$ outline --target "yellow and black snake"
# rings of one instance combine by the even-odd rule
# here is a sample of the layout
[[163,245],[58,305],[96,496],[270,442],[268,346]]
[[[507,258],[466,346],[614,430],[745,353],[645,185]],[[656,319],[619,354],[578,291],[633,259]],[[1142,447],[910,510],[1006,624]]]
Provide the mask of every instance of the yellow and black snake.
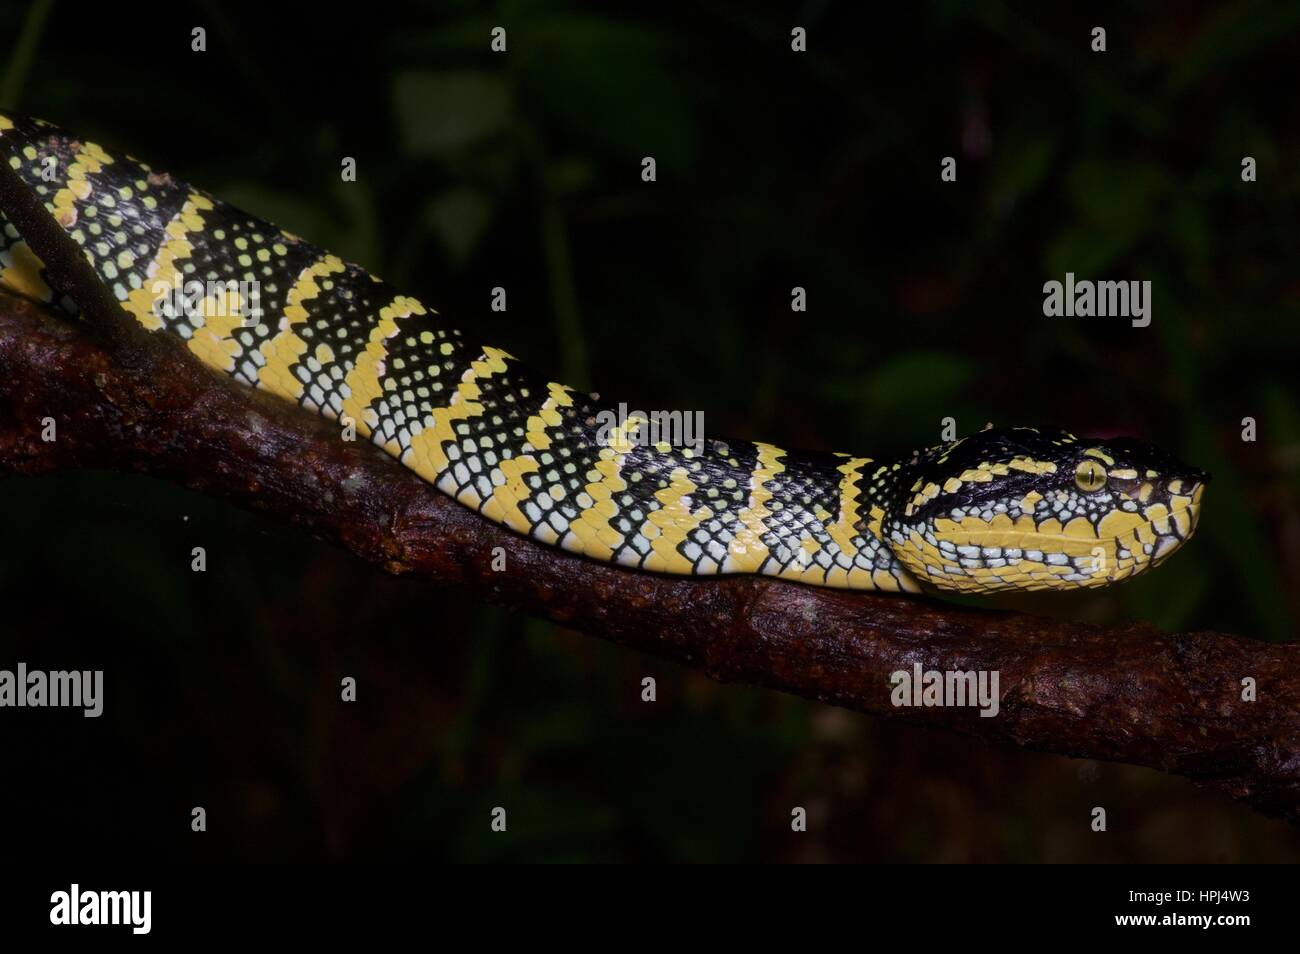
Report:
[[38,121],[0,114],[0,285],[75,315],[120,310],[146,329],[169,331],[207,365],[320,414],[348,423],[421,477],[485,517],[544,543],[628,567],[679,574],[759,573],[823,586],[917,592],[920,581],[945,590],[974,592],[1092,587],[1131,577],[1167,559],[1195,530],[1206,475],[1139,440],[1083,440],[1061,430],[1023,427],[988,429],[896,459],[784,450],[766,443],[710,439],[695,448],[637,440],[643,420],[633,417],[611,433],[596,426],[601,409],[591,397],[537,375],[502,349],[470,343],[426,306],[362,269],[151,167]]

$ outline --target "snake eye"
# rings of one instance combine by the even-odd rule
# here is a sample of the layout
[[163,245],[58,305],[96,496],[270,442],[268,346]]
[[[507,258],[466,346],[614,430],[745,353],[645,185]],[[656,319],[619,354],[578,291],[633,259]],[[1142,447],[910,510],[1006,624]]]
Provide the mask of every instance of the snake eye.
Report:
[[1088,458],[1083,460],[1077,465],[1075,478],[1077,486],[1082,490],[1089,493],[1095,492],[1103,488],[1107,481],[1107,470],[1095,459]]

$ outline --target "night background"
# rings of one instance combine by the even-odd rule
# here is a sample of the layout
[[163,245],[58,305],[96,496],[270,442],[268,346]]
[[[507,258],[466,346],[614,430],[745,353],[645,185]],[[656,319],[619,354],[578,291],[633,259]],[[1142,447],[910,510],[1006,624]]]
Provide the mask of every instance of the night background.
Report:
[[[366,267],[434,307],[471,340],[500,346],[559,380],[633,407],[702,410],[708,433],[883,457],[936,443],[946,416],[965,434],[986,424],[1059,424],[1084,435],[1138,435],[1213,473],[1196,539],[1156,572],[1098,592],[968,601],[1096,622],[1144,619],[1170,631],[1212,629],[1265,640],[1295,639],[1300,606],[1300,114],[1300,5],[1124,3],[1083,11],[1004,3],[917,5],[896,22],[854,3],[690,3],[668,9],[544,2],[370,6],[325,15],[271,4],[31,4],[0,0],[0,108],[38,116],[167,171]],[[93,472],[0,480],[0,668],[105,669],[105,713],[11,709],[0,713],[0,809],[9,849],[61,847],[73,857],[195,860],[666,861],[1295,861],[1300,832],[1159,771],[1010,749],[731,684],[413,580],[396,579],[286,524],[144,476]],[[1080,278],[1153,281],[1153,320],[1043,317],[1043,283],[1070,271]],[[792,805],[808,807],[808,833],[790,833]],[[790,288],[807,288],[808,314],[791,315]],[[1109,832],[1089,830],[1091,806],[1107,806]],[[339,702],[342,677],[358,678],[359,702]],[[509,833],[488,830],[495,805],[509,809]],[[191,547],[207,548],[208,572],[190,572]],[[492,27],[507,29],[508,53],[489,51]],[[790,51],[792,27],[808,29],[808,53]],[[207,834],[189,830],[194,805],[208,810]],[[658,702],[640,702],[643,677],[658,679]],[[192,27],[207,28],[207,53],[190,51]],[[940,182],[942,157],[957,158],[957,182]],[[641,181],[641,157],[656,157],[658,182]],[[1107,53],[1091,52],[1092,27],[1107,28]],[[340,182],[342,157],[357,159],[357,182]],[[489,309],[496,285],[508,288],[508,312]],[[1258,182],[1241,181],[1242,157],[1257,159]],[[1242,442],[1242,418],[1258,421],[1258,441]]]

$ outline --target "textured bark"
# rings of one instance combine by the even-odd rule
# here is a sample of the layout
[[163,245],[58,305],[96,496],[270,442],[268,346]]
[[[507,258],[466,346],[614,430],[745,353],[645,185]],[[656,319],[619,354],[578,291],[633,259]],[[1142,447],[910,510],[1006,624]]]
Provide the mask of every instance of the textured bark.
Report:
[[[1144,623],[1102,627],[962,608],[922,598],[838,592],[748,576],[694,580],[627,571],[532,543],[479,517],[438,492],[365,441],[344,442],[337,426],[214,374],[162,339],[105,346],[83,330],[19,299],[0,294],[0,473],[37,474],[75,466],[131,469],[161,476],[242,504],[282,515],[393,573],[411,573],[690,666],[716,679],[762,685],[865,712],[1050,752],[1148,766],[1184,775],[1272,815],[1300,823],[1300,644],[1270,644],[1212,632],[1168,634]],[[1000,671],[1001,704],[996,718],[981,718],[975,708],[894,708],[890,673],[919,663],[924,669]],[[1257,680],[1260,702],[1241,701],[1244,677]],[[41,441],[41,421],[56,419],[58,440]],[[504,572],[491,569],[497,546],[507,555]]]

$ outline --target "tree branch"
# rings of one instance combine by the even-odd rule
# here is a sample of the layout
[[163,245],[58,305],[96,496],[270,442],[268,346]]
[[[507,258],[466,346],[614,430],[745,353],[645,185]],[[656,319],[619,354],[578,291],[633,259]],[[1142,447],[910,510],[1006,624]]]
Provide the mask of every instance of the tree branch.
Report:
[[[1209,632],[1168,635],[1145,623],[1103,627],[961,608],[923,599],[824,590],[747,576],[694,580],[627,571],[532,543],[477,516],[435,490],[364,441],[344,443],[336,426],[207,371],[182,351],[162,341],[118,359],[83,330],[19,299],[0,293],[0,473],[35,474],[73,467],[134,468],[249,506],[280,514],[393,573],[414,573],[434,583],[469,588],[483,597],[698,669],[717,679],[770,687],[865,712],[1056,753],[1144,765],[1187,776],[1270,814],[1300,824],[1300,644],[1270,644]],[[918,663],[923,669],[1000,671],[1001,704],[996,718],[981,718],[973,707],[894,708],[889,675]],[[1241,701],[1244,677],[1257,680],[1259,702]],[[44,418],[57,421],[57,441],[40,439]],[[491,569],[497,546],[505,552],[505,571]]]

